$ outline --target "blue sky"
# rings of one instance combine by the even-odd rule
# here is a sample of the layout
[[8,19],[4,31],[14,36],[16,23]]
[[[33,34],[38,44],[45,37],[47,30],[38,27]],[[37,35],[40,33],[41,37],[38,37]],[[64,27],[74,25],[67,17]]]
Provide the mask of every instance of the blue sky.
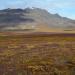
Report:
[[75,19],[75,0],[0,0],[0,9],[11,8],[21,8],[32,7],[36,7],[45,9],[54,14],[55,13],[57,13],[61,15],[62,16],[70,18]]

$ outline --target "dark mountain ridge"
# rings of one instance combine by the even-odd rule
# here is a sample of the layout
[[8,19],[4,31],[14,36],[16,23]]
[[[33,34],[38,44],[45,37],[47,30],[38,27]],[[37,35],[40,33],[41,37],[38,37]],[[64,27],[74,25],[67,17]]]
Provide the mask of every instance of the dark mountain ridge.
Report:
[[49,29],[50,28],[65,28],[63,29],[68,28],[75,28],[75,20],[71,20],[71,19],[64,17],[59,16],[61,15],[56,14],[52,14],[43,9],[37,8],[32,8],[34,9],[29,8],[23,9],[13,9],[7,8],[9,9],[0,10],[0,30],[17,30],[15,29],[19,30],[22,29],[20,30],[25,29],[40,29],[40,30],[44,28],[45,30],[45,27]]

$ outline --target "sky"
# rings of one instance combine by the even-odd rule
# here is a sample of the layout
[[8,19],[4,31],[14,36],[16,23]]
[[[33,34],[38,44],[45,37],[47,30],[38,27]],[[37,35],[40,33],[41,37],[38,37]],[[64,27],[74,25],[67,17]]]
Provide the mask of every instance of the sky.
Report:
[[54,14],[57,13],[62,16],[65,17],[72,18],[70,19],[75,19],[75,0],[0,0],[0,9],[13,8],[24,8],[22,9],[29,7],[35,7],[45,9],[49,11],[49,12]]

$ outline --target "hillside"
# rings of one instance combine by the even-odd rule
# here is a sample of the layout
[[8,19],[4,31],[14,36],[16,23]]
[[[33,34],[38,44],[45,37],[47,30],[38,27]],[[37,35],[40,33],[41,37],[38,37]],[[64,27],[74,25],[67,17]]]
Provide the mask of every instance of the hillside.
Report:
[[67,31],[71,30],[69,31],[74,30],[75,30],[75,21],[64,17],[59,16],[61,15],[56,14],[52,14],[43,9],[37,8],[29,9],[31,8],[21,9],[9,9],[11,8],[8,9],[0,10],[0,30],[4,31],[5,30],[16,30],[20,31],[23,30],[28,31],[26,30],[30,31],[28,30],[35,31],[46,32],[51,31],[55,31],[53,30],[57,31],[61,31],[66,30],[64,31],[69,30]]

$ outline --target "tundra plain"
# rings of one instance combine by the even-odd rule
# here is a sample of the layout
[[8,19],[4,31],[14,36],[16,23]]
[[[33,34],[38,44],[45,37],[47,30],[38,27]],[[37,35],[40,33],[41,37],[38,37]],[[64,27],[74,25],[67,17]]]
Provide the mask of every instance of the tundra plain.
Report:
[[55,34],[47,33],[40,33],[20,34],[14,33],[16,34],[9,32],[11,33],[4,32],[6,33],[2,33],[1,31],[0,36],[0,75],[75,75],[75,34],[73,33],[53,33]]

